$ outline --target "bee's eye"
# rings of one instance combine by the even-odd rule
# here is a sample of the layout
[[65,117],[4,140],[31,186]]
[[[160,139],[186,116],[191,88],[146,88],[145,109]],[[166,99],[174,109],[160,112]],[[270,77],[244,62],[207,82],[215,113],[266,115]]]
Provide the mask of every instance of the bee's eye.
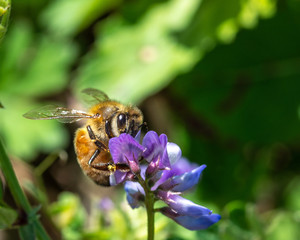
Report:
[[126,124],[126,115],[124,114],[119,114],[117,120],[117,125],[119,129],[121,129],[125,128]]

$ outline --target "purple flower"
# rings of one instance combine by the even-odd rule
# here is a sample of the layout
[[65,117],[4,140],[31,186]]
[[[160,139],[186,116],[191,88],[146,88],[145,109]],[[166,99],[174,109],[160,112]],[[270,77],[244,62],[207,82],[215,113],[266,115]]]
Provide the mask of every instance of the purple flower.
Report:
[[127,200],[132,209],[137,208],[140,206],[141,206],[145,199],[145,193],[143,189],[139,183],[130,181],[127,181],[125,184],[125,189],[127,196]]
[[167,207],[165,207],[160,210],[161,213],[170,218],[182,226],[190,230],[199,230],[208,228],[208,227],[217,222],[221,219],[221,216],[217,214],[205,214],[197,216],[183,215],[178,214],[174,212],[171,208]]
[[99,202],[99,206],[100,210],[104,211],[102,212],[107,212],[113,209],[114,208],[114,204],[110,198],[109,197],[105,197]]
[[[205,207],[196,204],[180,196],[184,192],[191,189],[197,184],[206,165],[197,166],[199,165],[189,163],[187,159],[181,157],[181,151],[178,145],[168,142],[167,136],[162,133],[159,137],[156,132],[150,131],[145,136],[141,144],[134,138],[127,134],[121,134],[119,137],[110,139],[109,146],[113,160],[115,164],[127,164],[131,171],[127,172],[116,171],[114,175],[116,184],[126,181],[125,185],[125,189],[127,196],[127,200],[133,209],[145,204],[145,190],[137,180],[144,182],[143,187],[146,183],[156,200],[162,200],[168,205],[158,210],[162,213],[187,229],[194,230],[204,229],[219,221],[221,217],[217,214],[212,214],[212,211]],[[146,160],[146,166],[141,165],[142,160]],[[136,181],[127,181],[131,179]],[[138,175],[139,177],[133,178]]]
[[132,178],[132,174],[137,174],[140,170],[139,161],[142,156],[142,153],[147,149],[139,144],[137,140],[130,135],[124,133],[117,137],[110,139],[109,143],[109,147],[112,158],[115,164],[127,164],[132,172],[126,172],[117,170],[113,175],[114,179],[111,178],[111,185],[118,184]]
[[146,176],[150,177],[151,176],[155,174],[159,171],[161,170],[170,169],[171,166],[167,150],[167,146],[168,140],[166,135],[162,133],[159,137],[156,132],[152,131],[148,131],[143,140],[142,145],[146,147],[146,149],[144,153],[143,154],[144,159],[148,161],[149,165],[146,171]]

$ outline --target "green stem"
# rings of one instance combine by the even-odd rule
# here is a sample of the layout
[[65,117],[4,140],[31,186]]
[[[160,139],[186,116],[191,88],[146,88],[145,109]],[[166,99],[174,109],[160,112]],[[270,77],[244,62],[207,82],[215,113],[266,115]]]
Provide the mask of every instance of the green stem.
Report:
[[148,240],[154,240],[154,227],[155,229],[154,220],[154,201],[155,203],[154,195],[147,183],[147,182],[143,180],[141,176],[139,174],[138,178],[139,182],[143,188],[145,192],[145,203],[147,214],[148,235]]
[[[0,138],[0,167],[6,180],[7,184],[16,203],[18,207],[22,209],[23,209],[26,213],[28,217],[32,211],[32,209],[30,205],[21,188],[17,179],[11,163],[7,155],[1,140]],[[50,239],[40,222],[38,220],[36,216],[32,219],[32,226],[33,224],[38,239],[45,240],[50,240]]]
[[18,207],[23,209],[27,212],[30,212],[31,208],[31,207],[20,186],[17,179],[10,161],[3,146],[1,139],[0,141],[0,167],[6,180],[7,184],[16,203]]

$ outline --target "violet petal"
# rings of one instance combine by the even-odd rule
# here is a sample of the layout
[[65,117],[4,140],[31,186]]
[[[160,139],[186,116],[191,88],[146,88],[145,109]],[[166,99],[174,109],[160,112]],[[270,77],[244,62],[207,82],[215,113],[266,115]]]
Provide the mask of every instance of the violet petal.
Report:
[[162,145],[158,136],[156,132],[152,131],[148,131],[150,132],[147,132],[143,139],[142,145],[146,148],[146,149],[143,154],[143,157],[149,162],[157,158],[157,156],[161,154],[163,151],[165,146]]
[[217,214],[213,214],[201,215],[197,217],[189,216],[182,216],[175,214],[174,213],[171,209],[166,207],[161,210],[161,213],[168,217],[172,219],[180,225],[190,230],[198,230],[205,229],[217,222],[221,219],[221,216]]
[[141,206],[144,199],[145,195],[144,191],[139,183],[135,182],[134,182],[129,181],[125,182],[125,189],[127,197],[127,200],[129,204],[133,209],[138,207]]
[[205,207],[194,203],[193,202],[182,197],[177,194],[171,192],[159,191],[157,193],[158,198],[159,198],[165,202],[171,209],[179,215],[185,216],[189,216],[198,217],[202,215],[212,214],[212,211]]
[[206,165],[201,165],[201,166],[197,168],[192,170],[193,171],[186,172],[180,175],[175,176],[169,179],[158,187],[161,189],[164,190],[171,190],[174,192],[183,192],[190,189],[191,188],[197,184],[201,175],[202,171],[206,168]]
[[167,143],[167,149],[169,160],[171,165],[174,165],[181,157],[182,153],[180,148],[177,144],[173,143],[169,143],[171,142]]
[[122,134],[118,137],[111,138],[109,141],[109,147],[112,158],[115,164],[120,163],[128,163],[128,161],[134,161],[138,163],[138,161],[140,158],[145,148],[136,141],[131,135],[127,134],[123,133],[125,134]]

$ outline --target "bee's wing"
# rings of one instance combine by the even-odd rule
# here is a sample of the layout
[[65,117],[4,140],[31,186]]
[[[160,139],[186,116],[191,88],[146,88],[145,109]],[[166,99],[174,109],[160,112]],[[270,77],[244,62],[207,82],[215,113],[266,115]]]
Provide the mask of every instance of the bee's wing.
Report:
[[56,119],[61,122],[66,123],[70,123],[86,118],[93,118],[93,116],[81,111],[76,110],[72,109],[68,109],[63,107],[61,107],[54,105],[47,105],[36,109],[34,109],[28,112],[23,115],[25,118],[37,120],[41,120]]
[[86,102],[91,105],[96,104],[100,103],[98,102],[108,101],[109,99],[109,97],[103,92],[97,89],[89,88],[82,90],[82,93],[84,93],[90,97],[93,97],[91,98],[84,98],[85,102]]

